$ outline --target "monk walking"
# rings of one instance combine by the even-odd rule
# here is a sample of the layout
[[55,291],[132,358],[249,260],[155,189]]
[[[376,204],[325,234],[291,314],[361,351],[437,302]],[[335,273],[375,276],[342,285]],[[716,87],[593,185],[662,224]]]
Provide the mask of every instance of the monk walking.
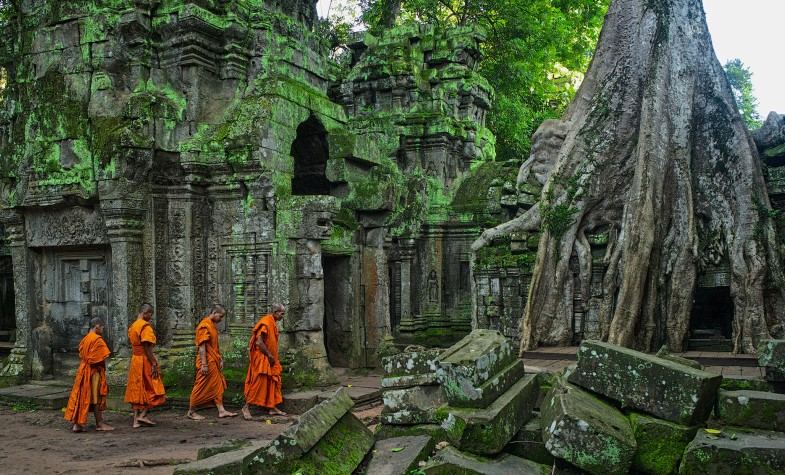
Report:
[[132,347],[132,354],[129,366],[128,379],[125,396],[125,402],[132,404],[133,414],[132,428],[139,428],[143,424],[153,426],[157,424],[147,417],[148,411],[153,407],[161,405],[165,402],[165,390],[161,380],[159,364],[153,353],[153,349],[157,341],[155,333],[150,322],[154,312],[152,305],[144,302],[140,307],[137,319],[128,329],[128,340]]
[[216,324],[222,320],[225,314],[225,309],[221,304],[217,304],[212,307],[211,313],[200,322],[196,329],[196,344],[198,348],[198,353],[196,359],[196,374],[194,386],[192,390],[187,417],[196,420],[201,420],[205,418],[195,412],[198,407],[210,404],[214,404],[218,409],[219,417],[233,417],[238,414],[227,411],[223,405],[223,394],[227,386],[225,379],[222,373],[223,361],[219,348],[218,331]]
[[253,328],[249,344],[249,364],[244,389],[246,403],[242,409],[243,418],[251,421],[250,405],[255,405],[264,408],[269,415],[287,415],[275,407],[283,402],[281,387],[281,379],[282,367],[279,360],[278,349],[279,330],[276,322],[281,320],[285,313],[285,306],[275,303],[272,307],[272,313],[263,315]]
[[79,345],[80,364],[78,368],[64,417],[73,424],[72,432],[83,432],[90,411],[94,412],[97,431],[110,431],[115,429],[103,421],[102,413],[105,408],[108,391],[105,373],[105,361],[111,353],[102,336],[104,328],[104,322],[99,318],[93,318],[90,322],[91,330],[81,341]]

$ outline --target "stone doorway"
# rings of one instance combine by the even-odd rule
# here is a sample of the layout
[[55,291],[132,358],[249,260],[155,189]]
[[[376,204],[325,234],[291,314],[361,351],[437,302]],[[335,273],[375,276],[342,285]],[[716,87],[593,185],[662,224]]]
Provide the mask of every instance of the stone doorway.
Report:
[[692,350],[705,349],[711,351],[731,351],[732,328],[734,308],[729,286],[719,286],[715,287],[697,287],[694,295],[691,316],[688,349]]
[[[111,303],[111,263],[109,249],[91,249],[76,251],[43,250],[38,256],[39,270],[36,274],[36,285],[39,314],[37,318],[38,326],[33,332],[40,335],[51,334],[47,339],[53,355],[54,373],[65,373],[74,363],[79,343],[89,329],[89,321],[97,316],[105,321],[104,338],[109,346],[113,347],[113,339],[124,336],[111,334],[113,327],[109,310]],[[47,348],[36,348],[41,360],[46,358]],[[50,330],[41,331],[44,323]]]
[[361,366],[365,362],[353,361],[355,339],[360,337],[364,340],[364,331],[361,336],[356,330],[353,320],[353,302],[351,284],[351,260],[349,256],[323,255],[322,262],[324,277],[324,318],[323,327],[325,346],[329,363],[334,367],[354,367]]
[[292,180],[292,195],[330,195],[330,184],[325,175],[328,156],[328,146],[326,129],[313,115],[309,118],[298,126],[296,138],[291,147],[291,154],[294,159],[294,176]]
[[14,288],[12,268],[12,261],[10,256],[0,256],[0,353],[5,353],[11,349],[15,340],[16,323],[15,310]]

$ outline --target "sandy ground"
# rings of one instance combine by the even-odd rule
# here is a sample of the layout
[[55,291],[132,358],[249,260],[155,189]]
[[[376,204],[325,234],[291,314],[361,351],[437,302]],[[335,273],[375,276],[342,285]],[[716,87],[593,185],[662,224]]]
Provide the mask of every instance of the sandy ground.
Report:
[[[208,418],[202,422],[185,419],[180,411],[169,410],[151,414],[159,426],[132,430],[128,413],[106,412],[106,420],[117,429],[112,432],[95,432],[92,417],[86,433],[72,434],[68,423],[62,419],[62,412],[45,410],[17,413],[4,407],[0,411],[0,446],[0,472],[4,474],[63,474],[86,473],[117,474],[172,474],[174,464],[195,460],[199,448],[217,446],[228,440],[256,438],[272,439],[290,424],[292,420],[278,419],[269,424],[263,419],[247,422],[240,418],[218,419],[215,410],[200,411]],[[151,467],[140,467],[140,461],[150,463]]]
[[[132,430],[128,413],[106,411],[107,422],[116,428],[114,432],[95,432],[92,416],[86,433],[71,434],[69,424],[62,419],[62,412],[43,410],[15,413],[10,408],[0,406],[0,471],[3,475],[20,474],[66,474],[89,473],[114,474],[172,474],[174,464],[187,462],[195,459],[199,448],[217,446],[231,439],[272,439],[293,422],[295,418],[273,418],[267,424],[267,418],[257,416],[254,421],[244,421],[239,417],[231,419],[218,419],[216,411],[207,409],[199,412],[208,418],[203,421],[193,421],[186,419],[181,411],[169,410],[151,413],[158,426]],[[377,421],[382,406],[359,408],[354,413],[370,426]],[[140,461],[149,465],[140,467]]]

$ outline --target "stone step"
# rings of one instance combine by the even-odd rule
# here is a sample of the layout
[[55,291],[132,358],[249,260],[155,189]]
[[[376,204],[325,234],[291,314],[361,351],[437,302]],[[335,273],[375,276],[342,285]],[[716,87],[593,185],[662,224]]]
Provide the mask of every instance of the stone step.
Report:
[[738,430],[727,426],[719,437],[707,433],[703,430],[699,430],[696,436],[685,450],[679,473],[686,474],[714,474],[719,475],[754,474],[760,473],[771,474],[785,473],[785,436],[780,432],[752,431]]
[[436,454],[421,470],[428,475],[460,474],[499,475],[547,475],[551,473],[551,467],[505,453],[494,459],[487,459],[465,454],[451,447],[447,447]]
[[43,384],[24,384],[0,389],[0,401],[12,404],[21,402],[34,404],[41,408],[58,410],[66,406],[70,396],[71,388],[59,385]]

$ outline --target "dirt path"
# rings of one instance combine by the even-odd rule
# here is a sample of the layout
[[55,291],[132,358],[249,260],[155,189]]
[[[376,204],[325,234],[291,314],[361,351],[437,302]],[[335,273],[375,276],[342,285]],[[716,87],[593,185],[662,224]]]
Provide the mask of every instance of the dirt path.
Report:
[[[72,434],[68,423],[62,419],[62,412],[44,410],[16,413],[6,407],[0,407],[0,474],[64,474],[87,473],[116,474],[171,474],[174,468],[170,463],[177,460],[187,461],[195,459],[199,448],[220,445],[227,440],[253,438],[272,439],[292,422],[283,419],[273,420],[268,425],[262,417],[249,423],[240,419],[217,419],[215,411],[204,410],[203,414],[208,417],[205,421],[192,421],[184,418],[182,412],[171,410],[153,413],[152,417],[159,423],[153,428],[131,429],[129,415],[117,412],[106,412],[107,421],[117,429],[109,433],[95,432],[92,418],[86,433]],[[167,464],[151,467],[132,467],[141,460]]]

